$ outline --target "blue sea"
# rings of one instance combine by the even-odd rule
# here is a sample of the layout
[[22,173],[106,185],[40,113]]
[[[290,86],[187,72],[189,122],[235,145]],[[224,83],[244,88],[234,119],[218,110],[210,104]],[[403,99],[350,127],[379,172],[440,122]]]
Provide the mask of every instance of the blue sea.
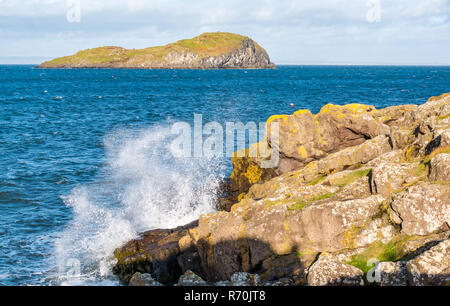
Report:
[[372,104],[378,108],[402,104],[423,104],[429,97],[450,91],[450,67],[316,66],[282,66],[275,70],[103,70],[99,69],[65,70],[37,69],[33,66],[0,66],[0,285],[117,285],[118,281],[111,272],[113,250],[142,231],[158,227],[168,228],[192,221],[201,214],[214,211],[215,191],[220,179],[230,174],[231,166],[227,156],[212,158],[175,158],[168,147],[173,136],[171,125],[179,121],[193,123],[194,114],[201,114],[204,122],[265,122],[272,114],[288,114],[303,107],[317,113],[325,103],[343,104],[352,103]]

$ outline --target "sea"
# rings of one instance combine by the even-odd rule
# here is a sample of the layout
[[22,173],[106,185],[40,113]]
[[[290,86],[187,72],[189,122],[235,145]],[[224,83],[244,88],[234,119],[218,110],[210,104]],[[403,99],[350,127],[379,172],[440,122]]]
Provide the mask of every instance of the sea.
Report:
[[174,140],[174,123],[183,122],[193,126],[195,115],[201,115],[203,124],[214,122],[224,127],[230,122],[265,122],[272,114],[290,114],[299,109],[308,109],[315,113],[328,103],[338,104],[361,103],[373,105],[378,108],[403,104],[423,104],[430,97],[450,91],[450,66],[280,66],[274,70],[145,70],[123,69],[39,69],[32,65],[0,65],[0,285],[120,285],[111,271],[114,261],[113,250],[143,231],[155,228],[171,228],[196,220],[201,214],[214,212],[219,182],[231,173],[231,162],[226,154],[205,157],[176,155],[171,147]]

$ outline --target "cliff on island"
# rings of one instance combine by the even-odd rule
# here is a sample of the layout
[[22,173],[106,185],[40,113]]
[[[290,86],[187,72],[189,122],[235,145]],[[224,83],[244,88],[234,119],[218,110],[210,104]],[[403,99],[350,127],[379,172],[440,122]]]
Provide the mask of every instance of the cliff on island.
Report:
[[70,56],[66,56],[42,63],[38,68],[132,68],[155,69],[234,69],[238,68],[252,69],[275,68],[266,51],[259,45],[248,37],[230,33],[216,32],[218,33],[205,33],[195,38],[182,40],[163,46],[140,49],[126,49],[119,47],[102,47],[84,50]]
[[[199,221],[174,229],[151,230],[114,251],[117,263],[113,269],[123,283],[134,285],[311,285],[450,285],[450,94],[430,98],[424,105],[403,105],[377,109],[372,106],[353,104],[341,106],[327,104],[317,115],[303,109],[291,115],[272,116],[267,123],[267,130],[277,121],[279,128],[279,140],[275,143],[280,149],[280,161],[277,168],[268,170],[261,168],[262,157],[249,157],[247,148],[243,157],[234,156],[232,160],[234,169],[228,184],[228,196],[219,201],[220,212],[200,216]],[[266,137],[259,145],[260,149],[269,149],[271,137]]]

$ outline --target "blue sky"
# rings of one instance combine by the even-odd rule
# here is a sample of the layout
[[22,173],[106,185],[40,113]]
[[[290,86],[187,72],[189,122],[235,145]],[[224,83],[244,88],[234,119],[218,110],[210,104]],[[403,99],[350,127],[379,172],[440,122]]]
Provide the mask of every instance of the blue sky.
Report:
[[[0,0],[0,63],[38,63],[51,58],[72,54],[79,50],[106,45],[115,45],[130,48],[141,48],[173,42],[180,39],[193,37],[203,32],[222,31],[238,33],[249,36],[262,45],[269,53],[273,61],[278,64],[431,64],[450,65],[450,0],[240,0],[217,1],[213,0],[32,0]],[[68,22],[67,12],[76,8],[76,2],[80,2],[80,22]]]

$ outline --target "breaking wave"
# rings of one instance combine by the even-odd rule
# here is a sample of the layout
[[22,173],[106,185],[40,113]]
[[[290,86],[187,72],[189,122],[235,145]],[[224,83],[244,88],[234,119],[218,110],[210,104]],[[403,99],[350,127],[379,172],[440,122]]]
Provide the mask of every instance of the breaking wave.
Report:
[[174,137],[168,125],[160,125],[144,130],[123,130],[114,132],[103,139],[107,157],[98,176],[93,182],[75,188],[68,195],[63,197],[64,203],[73,209],[73,219],[55,241],[55,263],[58,268],[58,272],[54,282],[61,285],[110,284],[117,285],[117,280],[110,272],[115,260],[112,255],[114,249],[136,236],[139,232],[155,228],[170,228],[185,224],[197,219],[200,214],[214,212],[216,192],[225,169],[224,160],[216,159],[175,157],[171,143]]

